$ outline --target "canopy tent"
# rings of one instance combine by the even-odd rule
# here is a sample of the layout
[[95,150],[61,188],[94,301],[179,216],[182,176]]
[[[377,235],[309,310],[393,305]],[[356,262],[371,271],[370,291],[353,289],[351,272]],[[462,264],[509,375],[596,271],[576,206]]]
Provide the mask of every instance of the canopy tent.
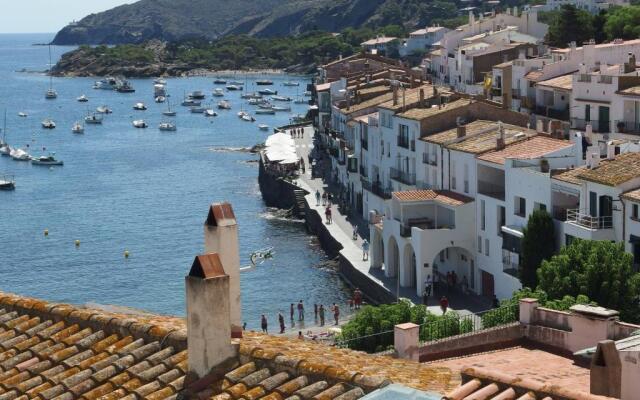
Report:
[[295,142],[291,136],[283,132],[278,132],[268,137],[265,143],[265,150],[264,154],[269,162],[284,164],[291,164],[299,162],[299,158],[296,152]]

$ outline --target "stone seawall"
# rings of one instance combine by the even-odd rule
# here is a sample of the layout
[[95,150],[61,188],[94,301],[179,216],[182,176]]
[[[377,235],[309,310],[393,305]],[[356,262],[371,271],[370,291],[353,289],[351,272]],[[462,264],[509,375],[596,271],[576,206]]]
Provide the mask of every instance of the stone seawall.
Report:
[[304,204],[299,204],[294,193],[303,189],[279,177],[269,173],[265,170],[262,161],[260,161],[259,176],[259,185],[265,205],[282,209],[292,210],[296,216],[305,218],[306,229],[317,237],[322,248],[329,258],[338,260],[338,271],[343,279],[351,286],[360,288],[370,304],[378,304],[395,302],[395,295],[355,267],[349,259],[342,254],[343,247],[341,243],[332,236],[324,222],[322,216],[315,210],[310,208],[305,198]]

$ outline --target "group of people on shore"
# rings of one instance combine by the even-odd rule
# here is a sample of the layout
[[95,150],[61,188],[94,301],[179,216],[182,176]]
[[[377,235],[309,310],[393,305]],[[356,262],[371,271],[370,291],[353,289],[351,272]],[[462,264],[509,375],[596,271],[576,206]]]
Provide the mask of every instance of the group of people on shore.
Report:
[[290,134],[292,138],[304,138],[304,128],[300,127],[296,128],[294,128],[290,129]]

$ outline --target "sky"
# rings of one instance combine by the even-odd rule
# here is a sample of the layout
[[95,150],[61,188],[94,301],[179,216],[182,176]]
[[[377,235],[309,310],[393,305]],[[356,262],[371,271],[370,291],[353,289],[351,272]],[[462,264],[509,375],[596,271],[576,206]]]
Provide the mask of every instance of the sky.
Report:
[[80,19],[89,14],[106,10],[119,5],[136,2],[133,0],[0,0],[0,33],[55,33],[72,21]]

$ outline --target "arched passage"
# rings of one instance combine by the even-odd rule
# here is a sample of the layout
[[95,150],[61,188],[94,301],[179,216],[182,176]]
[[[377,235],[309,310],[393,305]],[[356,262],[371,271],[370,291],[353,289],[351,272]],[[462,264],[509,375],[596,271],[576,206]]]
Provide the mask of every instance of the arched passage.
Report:
[[399,268],[399,250],[397,242],[395,238],[391,236],[388,241],[386,255],[386,260],[385,264],[386,270],[385,275],[388,277],[395,277]]
[[372,253],[371,256],[371,266],[374,268],[381,268],[384,262],[384,245],[382,235],[378,230],[374,230],[371,246]]
[[406,243],[403,254],[403,263],[401,275],[401,287],[415,287],[416,283],[416,256],[411,243]]

